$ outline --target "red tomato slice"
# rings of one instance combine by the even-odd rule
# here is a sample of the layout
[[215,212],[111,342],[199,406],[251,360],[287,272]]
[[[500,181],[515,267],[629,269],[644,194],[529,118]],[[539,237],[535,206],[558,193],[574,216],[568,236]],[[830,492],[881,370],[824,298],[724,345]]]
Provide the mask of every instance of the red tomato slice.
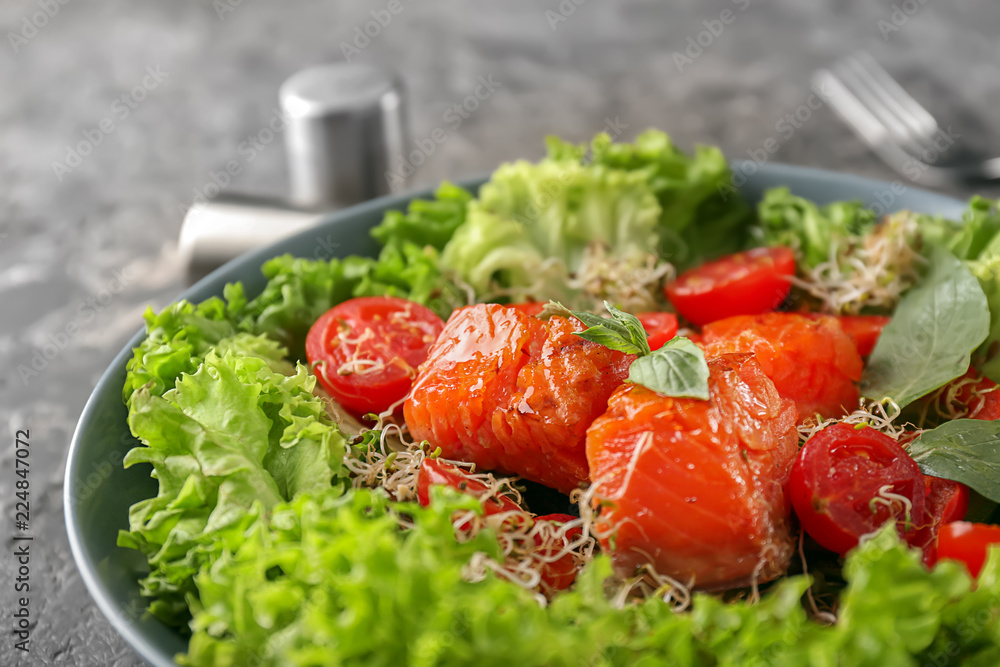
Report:
[[783,302],[792,287],[788,277],[795,274],[795,260],[793,251],[786,247],[757,248],[718,259],[684,273],[665,287],[665,294],[677,311],[690,322],[700,325],[737,315],[755,315],[773,310]]
[[659,312],[648,312],[635,315],[640,321],[646,331],[648,343],[651,350],[657,350],[676,335],[679,327],[677,317],[673,313]]
[[[924,477],[916,463],[892,438],[869,427],[857,429],[851,425],[840,423],[828,427],[812,436],[802,448],[792,468],[788,489],[792,504],[805,531],[820,545],[843,555],[858,544],[860,537],[876,530],[889,520],[895,518],[901,536],[923,519],[925,510],[925,488]],[[909,513],[910,525],[906,523],[906,509],[901,501],[891,501],[883,491],[906,498],[910,503]]]
[[927,399],[932,409],[943,415],[951,415],[980,420],[993,420],[1000,419],[1000,388],[995,382],[983,376],[975,369],[970,367],[966,373],[947,384]]
[[957,521],[943,525],[939,533],[937,553],[937,561],[948,559],[964,562],[973,577],[978,577],[988,554],[988,550],[991,545],[1000,545],[1000,526]]
[[883,316],[872,316],[858,315],[856,316],[841,316],[837,318],[842,328],[854,341],[861,356],[865,357],[871,354],[878,340],[883,329],[891,318]]
[[970,368],[963,378],[981,378],[974,384],[961,386],[954,399],[968,407],[968,418],[983,420],[993,420],[1000,419],[1000,390],[995,382],[985,377],[980,377],[977,371]]
[[908,544],[924,550],[924,561],[928,566],[934,563],[939,530],[945,524],[964,519],[969,503],[969,488],[961,483],[936,477],[925,475],[925,512],[924,519],[917,531],[907,535]]
[[[536,522],[543,522],[551,524],[551,529],[544,532],[549,536],[553,536],[554,540],[547,540],[537,532],[534,537],[535,544],[539,547],[537,553],[543,557],[554,555],[570,544],[582,534],[582,530],[579,526],[566,531],[565,536],[560,539],[555,537],[563,524],[576,520],[575,516],[563,514],[550,514],[537,517]],[[540,575],[544,592],[553,592],[568,589],[574,582],[578,571],[573,555],[568,553],[553,561],[543,561]],[[547,542],[547,546],[542,546]]]
[[538,315],[543,309],[546,304],[542,302],[524,302],[526,303],[511,304],[509,307],[513,308],[527,315],[532,316]]
[[419,366],[427,359],[430,348],[444,327],[442,320],[429,309],[417,303],[396,297],[361,297],[346,301],[329,310],[314,323],[306,338],[306,356],[321,384],[344,408],[357,416],[382,412],[405,397],[409,391]]
[[968,510],[970,491],[969,487],[961,483],[936,477],[925,475],[925,507],[928,515],[934,518],[935,522],[939,525],[963,520]]
[[[482,499],[490,489],[482,482],[471,477],[462,469],[435,459],[424,459],[417,476],[417,494],[418,502],[423,506],[430,506],[430,487],[439,485],[448,486],[462,492]],[[489,497],[483,501],[484,511],[489,515],[513,511],[523,511],[517,503],[503,495]]]

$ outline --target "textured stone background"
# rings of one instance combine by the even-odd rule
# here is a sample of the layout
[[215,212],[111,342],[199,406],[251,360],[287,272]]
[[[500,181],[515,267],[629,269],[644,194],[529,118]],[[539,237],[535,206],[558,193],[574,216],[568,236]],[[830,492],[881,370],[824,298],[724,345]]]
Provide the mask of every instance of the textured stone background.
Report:
[[[28,660],[11,650],[12,556],[0,555],[0,608],[4,609],[0,665],[131,665],[140,662],[93,606],[71,560],[63,526],[61,482],[67,445],[80,410],[103,369],[139,325],[143,306],[163,307],[183,288],[175,247],[183,210],[210,174],[237,156],[239,142],[267,125],[281,80],[304,66],[342,58],[340,45],[386,1],[228,0],[232,11],[218,12],[226,0],[68,0],[37,34],[23,27],[47,0],[5,0],[0,6],[0,403],[0,502],[3,508],[4,555],[11,552],[13,433],[30,427],[32,447],[33,616],[37,621]],[[806,101],[813,69],[856,48],[868,49],[964,137],[1000,155],[1000,41],[1000,4],[963,0],[946,7],[908,0],[914,14],[884,38],[877,21],[891,19],[893,4],[887,0],[772,1],[752,0],[584,2],[553,30],[544,12],[557,9],[558,0],[403,1],[405,8],[356,58],[397,68],[408,82],[415,139],[443,126],[446,109],[473,91],[478,77],[490,74],[503,85],[430,158],[413,179],[414,186],[486,173],[501,160],[539,156],[547,132],[582,141],[617,116],[628,138],[649,125],[666,129],[683,145],[717,143],[734,159],[778,136],[775,124]],[[828,110],[822,109],[785,141],[774,160],[895,179]],[[232,189],[280,196],[285,180],[283,149],[277,141],[250,160]],[[728,7],[737,17],[694,62],[679,72],[672,55]],[[107,117],[117,126],[79,166],[57,178],[51,164]],[[71,322],[77,326],[65,349],[39,375],[23,380],[16,369]],[[123,121],[115,118],[115,99],[140,84],[150,66],[169,74]],[[117,275],[127,283],[107,303],[89,300],[118,288]],[[31,35],[26,43],[12,44],[10,33]],[[977,189],[997,197],[996,187]]]

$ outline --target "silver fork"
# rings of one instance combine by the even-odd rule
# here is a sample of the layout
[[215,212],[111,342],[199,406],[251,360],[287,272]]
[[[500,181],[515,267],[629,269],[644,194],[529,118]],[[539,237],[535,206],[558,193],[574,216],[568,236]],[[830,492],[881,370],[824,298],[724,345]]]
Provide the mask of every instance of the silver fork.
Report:
[[900,86],[868,53],[861,52],[836,62],[827,68],[819,70],[813,76],[814,88],[834,110],[885,163],[912,180],[927,180],[942,184],[964,181],[975,181],[1000,179],[1000,158],[988,158],[964,145],[950,126],[942,128],[933,116]]

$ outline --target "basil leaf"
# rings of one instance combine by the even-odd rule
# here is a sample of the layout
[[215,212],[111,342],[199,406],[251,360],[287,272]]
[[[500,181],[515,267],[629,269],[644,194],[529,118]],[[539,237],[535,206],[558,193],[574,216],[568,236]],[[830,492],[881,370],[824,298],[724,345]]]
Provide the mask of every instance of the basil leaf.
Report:
[[611,349],[639,356],[644,356],[650,354],[646,331],[639,320],[634,315],[621,311],[605,300],[604,304],[612,317],[606,318],[584,311],[570,311],[572,315],[583,322],[589,329],[574,334],[586,340],[600,344]]
[[[649,348],[646,331],[636,316],[621,311],[605,300],[605,306],[612,317],[604,318],[588,312],[567,311],[589,327],[585,330],[574,334],[584,339],[639,357],[630,365],[628,381],[642,385],[659,393],[673,397],[686,397],[709,400],[708,380],[709,372],[703,351],[687,338],[676,336],[653,353]],[[549,302],[542,313],[562,315],[566,308],[555,302]]]
[[924,473],[960,482],[968,486],[994,502],[1000,502],[1000,420],[994,421],[967,419],[959,419],[947,422],[938,427],[923,433],[911,444],[908,451]]
[[945,249],[934,247],[930,259],[930,270],[922,282],[903,296],[891,321],[886,326],[870,358],[861,386],[864,396],[876,400],[890,398],[901,408],[966,372],[969,366],[971,354],[989,334],[990,318],[987,300],[979,283],[964,263]]
[[689,339],[682,337],[674,337],[662,347],[649,355],[638,358],[630,365],[628,381],[642,385],[664,395],[675,397],[686,397],[709,400],[709,389],[708,384],[709,370],[702,350]]

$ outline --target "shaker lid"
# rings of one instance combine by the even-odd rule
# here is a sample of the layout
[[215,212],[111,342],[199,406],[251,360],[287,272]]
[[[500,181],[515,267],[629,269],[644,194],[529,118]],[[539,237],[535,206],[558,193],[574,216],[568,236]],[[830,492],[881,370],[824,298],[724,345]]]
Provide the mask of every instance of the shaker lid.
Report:
[[383,97],[388,94],[397,95],[401,84],[395,74],[378,66],[367,64],[331,63],[308,68],[293,75],[282,84],[279,94],[280,101],[285,112],[294,117],[314,117],[342,113],[355,113],[380,104]]

